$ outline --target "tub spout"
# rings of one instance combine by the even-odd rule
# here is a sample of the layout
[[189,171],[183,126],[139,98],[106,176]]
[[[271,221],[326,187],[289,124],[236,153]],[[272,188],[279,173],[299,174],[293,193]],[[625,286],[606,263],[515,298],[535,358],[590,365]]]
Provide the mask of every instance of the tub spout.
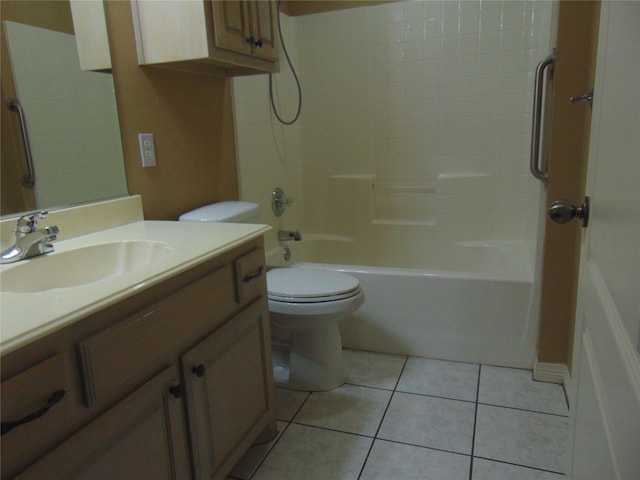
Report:
[[292,232],[294,231],[280,230],[278,232],[278,241],[300,241],[302,240],[302,236],[300,232],[298,231]]

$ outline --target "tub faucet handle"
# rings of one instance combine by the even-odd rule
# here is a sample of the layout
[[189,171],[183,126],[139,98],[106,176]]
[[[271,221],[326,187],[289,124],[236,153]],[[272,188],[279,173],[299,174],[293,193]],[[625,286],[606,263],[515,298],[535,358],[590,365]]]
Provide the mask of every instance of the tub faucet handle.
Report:
[[281,188],[277,187],[272,191],[272,210],[275,216],[279,217],[284,213],[285,209],[293,204],[293,198],[287,196]]

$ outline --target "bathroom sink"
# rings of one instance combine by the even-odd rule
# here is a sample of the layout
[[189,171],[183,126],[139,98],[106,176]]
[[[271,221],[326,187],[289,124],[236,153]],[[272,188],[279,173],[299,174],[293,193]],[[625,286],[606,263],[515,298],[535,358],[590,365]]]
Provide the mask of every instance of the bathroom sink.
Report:
[[22,261],[2,271],[0,278],[0,291],[14,293],[34,293],[49,290],[79,286],[104,280],[118,276],[132,273],[152,265],[162,258],[170,249],[165,242],[138,240],[98,244],[40,256]]

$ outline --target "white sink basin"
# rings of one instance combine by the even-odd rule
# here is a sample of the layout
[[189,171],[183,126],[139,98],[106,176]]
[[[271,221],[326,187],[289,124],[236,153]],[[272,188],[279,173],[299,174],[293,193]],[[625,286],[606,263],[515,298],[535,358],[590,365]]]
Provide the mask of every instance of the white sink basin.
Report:
[[98,244],[66,251],[43,255],[19,262],[10,268],[3,270],[0,279],[0,291],[11,293],[32,293],[63,288],[75,287],[105,280],[113,277],[132,273],[152,265],[163,257],[171,248],[163,242],[140,240],[127,241]]

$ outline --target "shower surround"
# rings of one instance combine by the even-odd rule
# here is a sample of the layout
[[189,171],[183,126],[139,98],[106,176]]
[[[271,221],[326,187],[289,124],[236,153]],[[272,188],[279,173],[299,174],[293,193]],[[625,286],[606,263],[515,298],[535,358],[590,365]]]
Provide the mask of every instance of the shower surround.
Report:
[[[281,127],[269,112],[267,77],[234,79],[241,198],[261,204],[262,220],[279,228],[300,229],[304,236],[317,235],[349,245],[352,261],[341,258],[339,263],[392,267],[446,270],[440,263],[431,266],[429,258],[442,258],[439,251],[462,242],[516,242],[529,275],[530,295],[535,295],[534,278],[541,187],[528,173],[533,76],[538,61],[549,53],[552,2],[546,1],[406,1],[298,17],[281,16],[285,43],[303,84],[302,119],[292,127]],[[276,103],[283,116],[293,117],[298,93],[283,57],[280,74],[275,76]],[[283,217],[271,215],[269,192],[279,185],[296,201]],[[533,332],[531,300],[514,321]],[[277,256],[279,248],[275,236],[267,244]],[[319,259],[293,258],[297,263]],[[535,342],[527,341],[527,348],[533,350]]]

